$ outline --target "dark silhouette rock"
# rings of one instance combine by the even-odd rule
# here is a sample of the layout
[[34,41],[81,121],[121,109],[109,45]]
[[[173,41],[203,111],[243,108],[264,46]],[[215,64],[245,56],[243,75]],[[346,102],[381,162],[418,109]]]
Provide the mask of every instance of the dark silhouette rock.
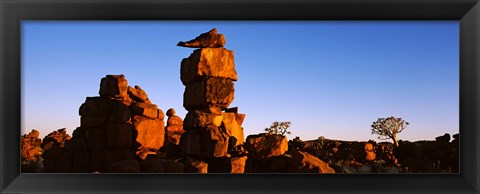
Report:
[[124,160],[122,161],[116,162],[109,165],[108,170],[109,173],[139,173],[141,172],[141,168],[139,162],[136,160]]
[[103,96],[122,100],[127,98],[128,84],[128,83],[123,74],[119,75],[108,75],[105,77],[101,79],[100,88],[99,92],[100,96]]

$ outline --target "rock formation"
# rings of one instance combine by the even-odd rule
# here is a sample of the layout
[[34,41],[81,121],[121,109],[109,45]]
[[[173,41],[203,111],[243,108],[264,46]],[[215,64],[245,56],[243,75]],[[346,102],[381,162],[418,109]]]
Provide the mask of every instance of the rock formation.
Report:
[[[46,172],[141,172],[141,161],[146,159],[150,155],[157,155],[159,149],[164,145],[165,135],[164,112],[155,105],[151,103],[145,91],[140,86],[130,87],[124,75],[108,75],[101,79],[99,97],[87,97],[84,103],[80,106],[79,110],[81,125],[73,131],[73,137],[68,141],[58,141],[63,131],[48,136],[57,141],[44,141],[45,146],[44,163]],[[57,163],[62,163],[65,167],[60,170]]]
[[27,162],[32,161],[36,161],[42,153],[42,151],[41,147],[42,141],[39,137],[40,133],[36,130],[34,129],[28,134],[26,134],[21,137],[21,157],[22,161],[26,161]]
[[209,32],[202,34],[193,40],[186,42],[180,42],[177,46],[192,47],[199,48],[192,53],[189,57],[182,60],[181,65],[181,81],[186,86],[184,94],[184,99],[183,104],[188,113],[184,119],[183,128],[187,131],[182,135],[181,144],[182,150],[185,152],[186,156],[193,159],[186,162],[192,172],[204,172],[205,166],[208,166],[208,172],[243,173],[246,159],[247,158],[237,152],[233,155],[235,149],[242,145],[244,141],[243,129],[241,126],[246,114],[238,114],[238,108],[228,108],[234,98],[234,81],[238,80],[237,74],[235,68],[233,51],[223,48],[226,39],[214,29]]

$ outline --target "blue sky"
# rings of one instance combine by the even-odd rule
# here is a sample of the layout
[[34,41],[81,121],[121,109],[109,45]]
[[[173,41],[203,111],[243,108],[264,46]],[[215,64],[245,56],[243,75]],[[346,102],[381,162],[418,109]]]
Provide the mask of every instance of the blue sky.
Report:
[[457,21],[365,21],[269,22],[173,22],[64,22],[23,21],[22,29],[22,134],[34,129],[40,130],[42,136],[54,130],[66,127],[69,134],[81,124],[78,109],[87,96],[98,96],[100,79],[108,74],[125,74],[130,86],[140,85],[148,94],[153,103],[157,104],[164,112],[173,107],[182,118],[187,114],[182,105],[184,88],[180,80],[180,61],[189,56],[194,49],[175,46],[180,41],[189,40],[215,27],[227,38],[226,48],[234,51],[236,67],[239,79],[235,84],[235,99],[231,106],[238,106],[241,113],[247,114],[243,127],[246,135],[261,132],[275,121],[292,121],[289,138],[297,136],[304,140],[315,139],[321,136],[332,139],[353,140],[377,140],[377,136],[371,134],[370,124],[378,118],[391,116],[402,117],[411,125],[398,135],[399,139],[410,140],[432,139],[445,133],[455,134],[459,132],[459,25]]

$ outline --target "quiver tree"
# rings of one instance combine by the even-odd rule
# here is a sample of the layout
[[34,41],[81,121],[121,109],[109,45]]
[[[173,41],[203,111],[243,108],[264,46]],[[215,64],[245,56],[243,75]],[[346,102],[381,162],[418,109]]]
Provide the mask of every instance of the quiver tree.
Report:
[[376,134],[379,135],[379,139],[383,140],[388,139],[392,139],[395,147],[398,147],[398,143],[397,134],[404,130],[409,124],[410,123],[406,122],[401,118],[396,118],[392,116],[391,117],[385,118],[380,118],[371,125],[372,129],[372,134]]
[[291,132],[286,130],[290,127],[291,122],[274,122],[269,128],[265,128],[265,131],[269,134],[278,134],[283,136],[283,135],[287,134],[291,134]]

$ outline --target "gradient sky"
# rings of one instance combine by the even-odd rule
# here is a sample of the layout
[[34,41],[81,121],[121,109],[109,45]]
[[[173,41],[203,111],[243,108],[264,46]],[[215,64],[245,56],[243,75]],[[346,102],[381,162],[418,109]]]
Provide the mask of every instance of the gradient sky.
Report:
[[235,84],[235,98],[230,107],[239,106],[239,112],[247,114],[244,124],[245,136],[261,132],[275,121],[292,121],[290,139],[298,136],[303,140],[317,139],[320,135],[330,139],[351,140],[378,140],[376,135],[372,135],[370,126],[377,118],[393,116],[402,118],[411,123],[397,138],[412,141],[425,139],[430,140],[445,133],[455,134],[459,132],[459,25],[457,21],[417,21],[307,22],[178,22],[61,22],[23,21],[22,29],[22,135],[33,129],[39,130],[42,137],[54,130],[66,127],[69,134],[80,125],[79,108],[87,96],[98,96],[100,79],[108,74],[124,74],[130,86],[139,85],[146,91],[153,103],[157,104],[164,112],[170,108],[175,108],[182,119],[187,111],[182,107],[184,87],[180,80],[180,61],[189,56],[194,49],[175,46],[180,41],[189,40],[215,27],[227,38],[226,48],[234,51],[236,68],[239,80]]

